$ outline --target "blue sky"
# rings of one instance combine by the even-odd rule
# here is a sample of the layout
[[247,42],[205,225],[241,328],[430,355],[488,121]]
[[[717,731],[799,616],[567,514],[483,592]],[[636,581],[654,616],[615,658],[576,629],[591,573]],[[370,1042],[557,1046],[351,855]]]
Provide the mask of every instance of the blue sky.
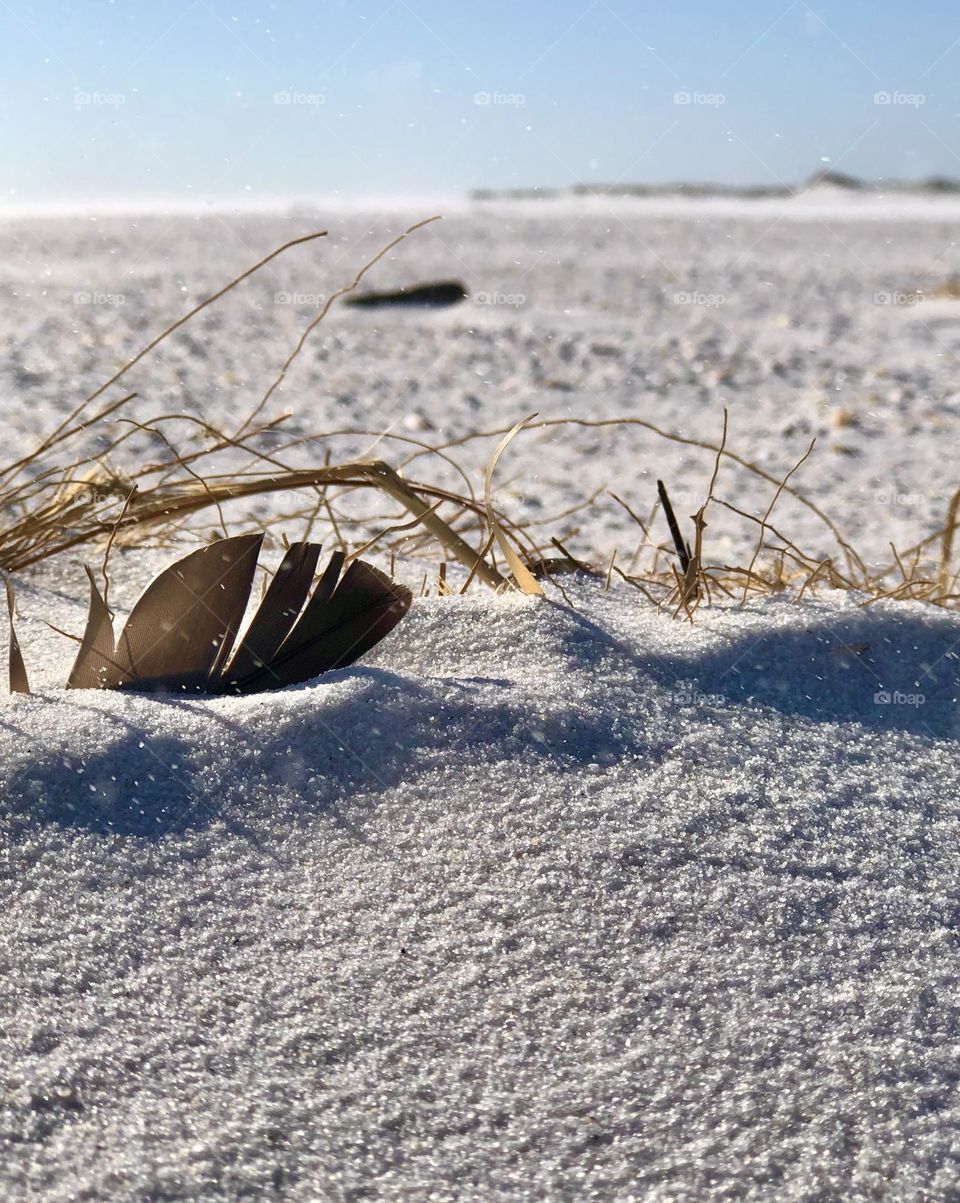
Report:
[[373,0],[369,3],[190,0],[38,3],[0,2],[0,140],[4,169],[0,201],[253,199],[317,196],[444,196],[476,188],[624,181],[715,180],[727,183],[792,183],[825,165],[870,178],[960,174],[960,7],[942,0],[922,4],[763,2],[580,0],[489,0],[482,4],[425,0]]

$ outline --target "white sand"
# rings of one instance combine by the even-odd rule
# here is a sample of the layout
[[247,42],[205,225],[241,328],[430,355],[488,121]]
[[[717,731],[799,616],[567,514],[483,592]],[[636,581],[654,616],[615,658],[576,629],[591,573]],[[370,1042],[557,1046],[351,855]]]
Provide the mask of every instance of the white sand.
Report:
[[[40,619],[78,629],[85,587],[76,561],[68,557],[20,580],[23,643],[40,694],[1,703],[0,1180],[9,1199],[599,1200],[951,1198],[957,1183],[957,942],[960,865],[956,759],[959,621],[915,604],[862,607],[838,596],[701,611],[694,627],[657,615],[632,589],[573,586],[575,606],[484,594],[423,602],[367,662],[314,685],[243,700],[189,701],[59,691],[71,650]],[[695,437],[714,438],[726,403],[734,447],[783,471],[816,433],[823,445],[800,478],[872,558],[934,525],[956,480],[952,457],[960,304],[874,305],[874,293],[939,282],[959,267],[946,221],[790,220],[596,212],[515,206],[463,212],[383,268],[377,283],[459,274],[473,290],[525,296],[523,304],[468,305],[442,314],[335,314],[282,395],[301,428],[432,424],[428,437],[506,424],[535,408],[545,416],[633,413]],[[216,417],[246,410],[313,308],[272,302],[276,292],[318,292],[344,280],[396,221],[333,214],[20,223],[0,227],[7,440],[24,443],[165,321],[284,238],[324,221],[346,235],[248,287],[137,371],[139,417],[175,408]],[[607,483],[646,510],[659,474],[695,504],[711,459],[640,431],[525,434],[503,462],[504,500],[516,518],[545,516]],[[612,503],[568,521],[573,549],[600,558],[636,535]],[[781,522],[801,544],[834,550],[814,517],[785,501]],[[720,495],[762,511],[769,497],[740,471],[724,471]],[[127,605],[147,575],[136,555],[116,556],[116,596]],[[733,555],[749,550],[753,533],[718,516],[709,536]],[[673,303],[680,290],[724,294],[722,306]],[[123,305],[73,303],[80,290],[125,298]],[[477,470],[490,444],[463,457]],[[830,425],[841,405],[856,422]]]

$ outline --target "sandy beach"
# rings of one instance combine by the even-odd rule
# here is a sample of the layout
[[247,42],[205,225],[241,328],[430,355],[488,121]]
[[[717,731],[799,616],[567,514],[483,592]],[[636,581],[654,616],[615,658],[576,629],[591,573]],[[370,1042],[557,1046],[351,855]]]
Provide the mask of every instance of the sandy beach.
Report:
[[[960,872],[957,759],[960,620],[943,608],[825,588],[717,598],[690,622],[655,607],[607,566],[631,564],[643,535],[622,504],[647,517],[664,480],[685,523],[706,492],[727,410],[729,448],[779,481],[816,444],[791,481],[831,522],[785,492],[772,521],[815,561],[842,556],[837,532],[873,570],[941,526],[957,482],[960,202],[946,197],[893,202],[821,192],[788,200],[460,202],[378,264],[361,289],[459,279],[469,297],[437,310],[332,308],[268,404],[268,417],[286,413],[284,464],[300,468],[376,455],[437,487],[466,488],[457,468],[413,443],[447,445],[476,493],[499,433],[527,415],[568,422],[522,430],[498,466],[496,502],[512,520],[600,569],[538,599],[476,587],[463,596],[436,596],[437,556],[415,543],[391,567],[418,595],[408,619],[360,664],[290,690],[246,698],[167,698],[62,689],[73,650],[87,607],[82,559],[99,564],[100,546],[64,553],[16,576],[20,635],[35,694],[4,700],[0,717],[0,967],[0,1184],[9,1199],[600,1200],[948,1198],[956,1182],[957,925]],[[324,300],[406,226],[433,211],[372,204],[259,211],[0,216],[0,393],[7,458],[21,454],[163,327],[284,241],[323,228],[329,236],[284,255],[171,337],[123,379],[137,423],[172,414],[232,429],[255,404]],[[175,551],[159,537],[111,552],[113,603],[122,613]],[[285,495],[227,504],[229,532],[265,527],[273,557],[298,531]],[[741,565],[757,545],[757,524],[716,505],[704,537],[713,563]],[[715,496],[762,517],[778,488],[731,459],[719,471]],[[397,515],[374,494],[344,499],[340,533],[357,548]],[[158,451],[157,436],[135,431],[113,466],[118,475]],[[180,529],[175,546],[195,546],[217,517],[207,513]],[[653,537],[670,543],[661,513]]]

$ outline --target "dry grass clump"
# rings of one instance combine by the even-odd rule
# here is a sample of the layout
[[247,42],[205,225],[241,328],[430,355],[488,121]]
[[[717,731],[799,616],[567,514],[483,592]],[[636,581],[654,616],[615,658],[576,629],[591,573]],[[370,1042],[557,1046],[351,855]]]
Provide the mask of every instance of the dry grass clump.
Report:
[[[309,338],[336,300],[356,288],[369,270],[399,243],[428,222],[418,222],[382,249],[347,285],[330,295],[316,317],[311,321],[256,405],[235,431],[227,431],[210,422],[184,414],[160,414],[140,423],[123,412],[137,395],[131,392],[105,402],[102,397],[148,354],[191,319],[285,251],[325,235],[320,231],[285,243],[165,329],[85,399],[30,453],[0,468],[0,568],[12,573],[62,552],[104,538],[121,542],[157,531],[172,533],[194,514],[213,508],[224,528],[223,506],[231,501],[275,492],[314,493],[313,510],[301,507],[289,517],[310,517],[309,527],[326,515],[335,526],[328,490],[377,489],[399,504],[477,578],[496,587],[506,583],[501,574],[435,513],[444,500],[464,506],[482,520],[488,511],[471,495],[468,499],[425,483],[407,482],[387,464],[378,460],[331,464],[328,457],[318,468],[294,470],[283,461],[284,453],[301,444],[319,441],[320,435],[276,444],[286,416],[263,421],[260,416]],[[150,434],[161,454],[146,463],[133,463],[123,452],[136,434]],[[69,457],[71,449],[99,432],[107,446],[100,452]],[[180,434],[176,444],[166,430],[173,428]]]
[[[394,563],[400,555],[436,561],[436,579],[422,578],[420,592],[451,593],[448,561],[462,565],[459,592],[477,583],[541,594],[545,580],[562,589],[563,573],[589,572],[626,581],[657,605],[688,617],[717,595],[743,602],[753,595],[792,589],[798,599],[819,586],[862,593],[866,605],[881,598],[906,598],[954,608],[960,598],[952,552],[960,513],[960,490],[952,500],[943,525],[907,551],[893,549],[890,564],[871,572],[831,518],[795,486],[792,479],[814,447],[781,479],[728,448],[726,414],[719,442],[681,436],[640,418],[524,420],[511,428],[477,431],[459,439],[436,444],[402,435],[353,430],[325,432],[283,440],[285,418],[263,417],[269,402],[309,338],[336,300],[354,290],[377,261],[428,222],[419,222],[388,244],[343,287],[330,295],[247,417],[232,431],[191,415],[162,413],[140,422],[126,412],[135,393],[110,396],[133,366],[194,317],[281,254],[324,235],[322,231],[287,242],[171,324],[76,407],[33,451],[0,469],[0,569],[14,573],[65,551],[90,545],[141,544],[148,536],[171,542],[187,523],[195,539],[198,515],[208,516],[218,536],[228,535],[226,510],[231,502],[281,492],[295,500],[281,521],[301,524],[306,542],[321,527],[349,564],[375,546]],[[512,438],[522,431],[570,426],[640,428],[661,438],[711,454],[714,466],[700,506],[690,517],[687,535],[670,501],[668,483],[660,482],[654,506],[645,519],[636,512],[636,501],[600,490],[569,510],[523,527],[511,521],[494,500],[493,471]],[[570,523],[578,512],[610,503],[619,505],[637,525],[640,538],[625,567],[616,551],[604,569],[590,565],[591,549],[574,549]],[[743,566],[711,561],[706,516],[717,505],[757,530],[753,555]],[[828,557],[808,554],[771,521],[775,507],[785,493],[815,516],[836,550]],[[347,538],[341,500],[358,490],[375,490],[392,505],[379,531],[368,518],[359,538]],[[726,464],[734,464],[754,477],[769,497],[761,517],[716,494]],[[333,463],[329,448],[337,436],[375,436],[401,451],[393,466],[384,459]],[[499,439],[491,454],[480,497],[455,453],[469,442]],[[446,487],[410,474],[421,463],[455,469],[463,487]],[[322,462],[308,469],[287,464],[285,454],[321,443],[327,448]],[[145,464],[128,454],[131,439],[149,434],[156,454]],[[102,437],[97,453],[75,450],[89,445],[92,433]]]

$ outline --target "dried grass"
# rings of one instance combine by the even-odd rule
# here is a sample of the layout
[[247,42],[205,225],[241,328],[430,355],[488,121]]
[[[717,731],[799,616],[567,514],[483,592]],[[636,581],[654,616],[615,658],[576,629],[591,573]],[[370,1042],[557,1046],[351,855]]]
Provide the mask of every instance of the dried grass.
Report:
[[[203,524],[196,517],[214,511],[218,535],[228,535],[228,506],[239,500],[280,493],[295,499],[282,521],[301,524],[304,540],[318,527],[351,559],[375,547],[393,563],[432,557],[439,565],[434,586],[424,577],[420,592],[463,592],[476,584],[539,593],[566,571],[598,572],[590,562],[595,549],[575,547],[577,514],[613,502],[634,521],[642,538],[634,551],[622,559],[615,550],[601,576],[627,581],[652,603],[692,619],[698,605],[718,595],[738,599],[790,589],[798,601],[818,587],[856,591],[866,604],[885,598],[908,598],[955,609],[960,599],[953,541],[960,518],[960,489],[952,499],[942,525],[908,550],[892,549],[891,563],[871,572],[836,522],[792,482],[814,446],[782,477],[773,474],[728,447],[726,413],[720,442],[677,434],[637,417],[526,419],[511,427],[483,430],[440,443],[391,432],[344,429],[282,439],[285,417],[264,417],[268,403],[335,300],[353,291],[377,261],[429,222],[418,222],[392,241],[331,296],[308,326],[251,412],[232,433],[198,417],[164,412],[139,422],[124,412],[137,394],[103,398],[142,359],[194,317],[285,252],[323,236],[321,231],[286,242],[164,329],[69,413],[32,452],[0,468],[0,568],[9,575],[73,549],[142,543],[150,537],[170,544],[187,528],[193,541]],[[664,482],[647,519],[637,512],[654,498],[622,497],[600,489],[565,511],[519,526],[493,497],[492,473],[510,441],[524,433],[573,427],[635,429],[713,456],[713,471],[686,538]],[[757,529],[753,553],[746,566],[712,561],[706,519],[715,505]],[[836,550],[830,555],[810,554],[770,522],[774,508],[785,495],[814,515]],[[723,468],[731,463],[774,490],[761,515],[716,494]],[[398,457],[333,462],[330,448],[338,437],[367,436],[396,449]],[[456,453],[476,441],[494,442],[480,498]],[[359,489],[381,494],[390,511],[361,523],[343,515],[343,500]],[[326,448],[322,464],[308,468],[290,466],[284,455],[316,445]],[[159,454],[145,464],[128,453],[132,439],[149,434]],[[455,472],[461,484],[442,486],[429,479],[430,467]],[[654,531],[658,508],[663,510],[670,542],[661,542]],[[461,585],[448,579],[447,562],[458,562],[466,573]],[[98,434],[105,448],[95,454],[81,450]]]

